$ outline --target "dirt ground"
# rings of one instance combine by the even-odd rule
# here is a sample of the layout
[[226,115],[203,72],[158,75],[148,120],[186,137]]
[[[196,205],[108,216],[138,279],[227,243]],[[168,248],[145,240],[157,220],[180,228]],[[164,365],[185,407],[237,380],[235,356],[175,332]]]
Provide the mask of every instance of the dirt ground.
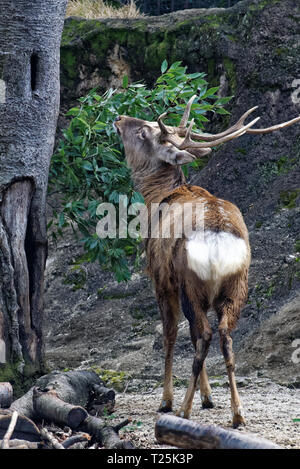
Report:
[[[244,406],[246,421],[246,427],[234,431],[241,432],[249,432],[259,437],[265,438],[285,448],[295,449],[300,447],[300,432],[299,423],[293,421],[299,412],[300,393],[278,385],[267,379],[250,379],[248,384],[238,389]],[[157,419],[160,415],[156,410],[160,401],[162,388],[158,388],[140,393],[125,393],[117,395],[116,402],[115,415],[121,419],[131,415],[134,423],[129,427],[126,435],[138,448],[163,448],[164,446],[158,445],[154,435],[154,426]],[[214,408],[203,410],[200,403],[200,396],[196,394],[191,420],[204,424],[214,424],[226,428],[231,428],[230,392],[227,386],[213,387]],[[185,388],[175,389],[175,406],[179,406],[184,396]]]

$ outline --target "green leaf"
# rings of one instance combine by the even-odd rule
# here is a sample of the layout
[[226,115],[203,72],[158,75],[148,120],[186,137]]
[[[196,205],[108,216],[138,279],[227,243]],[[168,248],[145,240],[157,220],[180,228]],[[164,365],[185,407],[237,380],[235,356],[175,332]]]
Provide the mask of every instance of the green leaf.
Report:
[[123,79],[123,83],[122,85],[125,90],[128,86],[128,76],[126,75],[124,75]]
[[131,198],[131,204],[136,203],[144,203],[144,199],[142,195],[138,192],[133,192],[133,194]]
[[231,115],[229,114],[231,113],[226,110],[222,108],[218,108],[214,111],[218,114],[225,115]]
[[166,71],[168,67],[168,64],[166,59],[162,62],[161,68],[161,72],[163,75]]
[[215,95],[215,94],[219,89],[219,85],[218,87],[214,87],[209,89],[203,94],[200,93],[200,97],[203,99],[205,99],[207,97],[211,97],[209,96]]
[[71,108],[66,114],[66,116],[77,116],[79,114],[80,110],[78,107],[73,107],[75,108]]
[[87,161],[84,161],[82,164],[82,168],[86,169],[88,171],[93,171],[93,167],[91,163]]
[[230,97],[225,97],[219,98],[215,101],[214,105],[223,105],[228,103],[233,97],[234,96],[228,96]]
[[63,227],[63,226],[65,223],[65,218],[64,213],[60,213],[59,215],[58,222],[58,226],[59,228]]

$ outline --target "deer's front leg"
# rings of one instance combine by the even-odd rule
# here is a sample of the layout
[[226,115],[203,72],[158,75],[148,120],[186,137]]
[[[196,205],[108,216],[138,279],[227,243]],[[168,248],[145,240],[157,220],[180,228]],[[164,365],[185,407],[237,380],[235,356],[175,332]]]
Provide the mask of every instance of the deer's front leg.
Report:
[[173,377],[172,372],[174,347],[177,335],[177,327],[179,315],[179,311],[178,294],[169,294],[165,292],[162,298],[158,296],[158,301],[161,313],[163,324],[163,332],[164,342],[165,358],[164,387],[162,400],[158,410],[161,412],[168,412],[172,411],[173,399]]

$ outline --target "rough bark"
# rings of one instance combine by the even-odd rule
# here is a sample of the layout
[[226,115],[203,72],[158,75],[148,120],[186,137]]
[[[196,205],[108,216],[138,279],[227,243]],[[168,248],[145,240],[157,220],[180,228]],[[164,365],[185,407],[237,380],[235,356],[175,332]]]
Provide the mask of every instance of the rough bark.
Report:
[[90,397],[90,401],[88,404],[88,410],[91,415],[103,415],[104,409],[108,412],[113,412],[114,407],[115,403],[115,392],[113,389],[109,389],[102,385],[98,385],[94,384],[92,387]]
[[83,433],[79,433],[75,435],[74,435],[63,441],[62,446],[65,448],[63,449],[67,449],[76,444],[76,445],[79,443],[83,443],[82,447],[84,448],[90,439],[90,435]]
[[196,449],[280,449],[279,446],[267,440],[259,438],[254,435],[246,434],[231,430],[226,430],[220,427],[211,425],[204,425],[181,418],[169,415],[166,415],[159,418],[155,427],[155,436],[160,444],[170,444],[181,448]]
[[0,6],[0,349],[0,380],[4,375],[7,380],[16,379],[16,371],[22,375],[40,371],[43,365],[43,339],[42,330],[43,308],[43,277],[47,251],[45,204],[49,164],[53,148],[59,105],[59,48],[66,4],[66,0],[34,0],[30,2],[23,0],[2,0]]

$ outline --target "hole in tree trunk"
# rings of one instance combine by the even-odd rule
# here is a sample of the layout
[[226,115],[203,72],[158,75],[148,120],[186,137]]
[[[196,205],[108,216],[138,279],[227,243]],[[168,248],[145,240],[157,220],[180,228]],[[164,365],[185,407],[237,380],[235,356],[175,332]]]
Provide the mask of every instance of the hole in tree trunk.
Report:
[[35,53],[34,52],[31,56],[31,87],[32,91],[35,91],[37,87],[38,68],[39,59],[37,54]]

